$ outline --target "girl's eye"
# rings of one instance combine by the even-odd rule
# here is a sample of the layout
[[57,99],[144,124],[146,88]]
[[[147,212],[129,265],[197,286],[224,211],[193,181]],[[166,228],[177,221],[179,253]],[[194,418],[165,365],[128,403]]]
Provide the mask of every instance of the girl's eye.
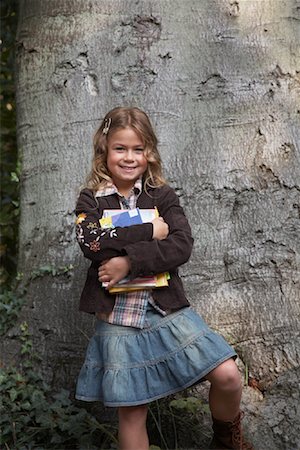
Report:
[[141,153],[145,150],[142,148],[137,148],[136,150],[135,148],[136,152]]
[[115,149],[118,151],[122,151],[123,149],[123,147],[116,147]]

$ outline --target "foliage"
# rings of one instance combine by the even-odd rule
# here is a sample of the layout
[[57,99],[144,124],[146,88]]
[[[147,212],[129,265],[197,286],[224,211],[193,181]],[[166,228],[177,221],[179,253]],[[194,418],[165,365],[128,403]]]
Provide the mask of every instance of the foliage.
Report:
[[25,302],[24,295],[24,291],[18,290],[17,281],[9,288],[4,288],[0,294],[0,336],[5,335],[10,328],[14,325],[18,317],[18,315],[22,307]]
[[1,430],[0,439],[1,448],[20,450],[39,449],[77,449],[92,450],[102,448],[107,448],[108,443],[116,443],[116,429],[111,425],[102,425],[90,414],[85,409],[74,406],[69,397],[68,391],[62,390],[56,394],[51,394],[50,387],[44,382],[40,373],[35,370],[37,357],[33,352],[32,344],[27,324],[23,323],[21,327],[21,351],[22,359],[20,367],[0,368],[0,426]]
[[203,432],[203,419],[209,412],[209,406],[197,397],[188,395],[189,390],[183,393],[177,394],[170,401],[170,398],[163,399],[152,404],[149,409],[148,428],[152,443],[160,449],[171,449],[200,448],[200,443],[206,444],[209,437]]
[[0,253],[1,260],[0,273],[0,284],[9,285],[16,273],[17,259],[17,243],[19,216],[19,185],[20,165],[18,161],[18,157],[16,139],[16,121],[14,87],[14,44],[17,21],[17,0],[1,0],[1,49],[0,82],[0,117],[1,123],[0,140],[1,144],[0,148],[1,166],[1,200],[0,223],[1,230]]
[[60,276],[69,276],[74,268],[72,264],[58,267],[51,265],[46,265],[32,271],[28,280],[22,287],[18,284],[22,279],[22,274],[18,274],[15,280],[12,281],[10,287],[4,287],[0,293],[0,336],[5,335],[10,328],[15,324],[21,309],[25,302],[25,294],[29,283],[37,278],[49,275],[53,277]]
[[50,275],[54,277],[56,276],[65,275],[70,276],[70,273],[73,269],[74,267],[71,263],[70,265],[66,265],[61,267],[54,267],[56,266],[48,265],[42,266],[35,270],[31,272],[30,280],[34,280],[36,278],[48,275]]

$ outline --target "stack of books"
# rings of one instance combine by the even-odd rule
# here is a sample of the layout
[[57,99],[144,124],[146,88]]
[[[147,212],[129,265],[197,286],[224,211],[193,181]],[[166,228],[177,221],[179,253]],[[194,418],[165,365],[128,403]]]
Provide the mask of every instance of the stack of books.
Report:
[[[150,222],[159,215],[157,209],[142,209],[136,208],[131,210],[119,210],[121,209],[104,210],[102,218],[100,220],[100,225],[102,229],[109,229],[117,227],[123,227]],[[132,280],[125,278],[109,289],[110,293],[128,292],[138,290],[150,289],[168,286],[168,281],[170,277],[168,271],[154,276],[149,276],[139,277]],[[103,281],[102,286],[107,287],[108,283]]]

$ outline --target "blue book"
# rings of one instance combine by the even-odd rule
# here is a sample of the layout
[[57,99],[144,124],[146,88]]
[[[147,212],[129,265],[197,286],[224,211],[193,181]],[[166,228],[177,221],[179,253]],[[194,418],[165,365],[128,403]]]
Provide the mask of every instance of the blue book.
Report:
[[136,209],[126,210],[115,209],[113,210],[103,210],[103,216],[100,221],[101,228],[106,229],[104,228],[124,227],[149,222],[158,216],[157,209],[144,209],[134,208]]
[[127,210],[120,212],[122,213],[116,214],[111,216],[112,224],[115,227],[124,227],[143,223],[141,216],[138,209],[135,209],[131,210]]

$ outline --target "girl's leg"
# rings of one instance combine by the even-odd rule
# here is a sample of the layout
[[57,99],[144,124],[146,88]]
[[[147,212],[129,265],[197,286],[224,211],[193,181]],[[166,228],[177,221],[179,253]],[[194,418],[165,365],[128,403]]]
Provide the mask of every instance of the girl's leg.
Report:
[[141,406],[121,407],[118,408],[119,422],[119,450],[149,450],[149,443],[147,431],[146,426],[146,422],[148,409],[147,405],[139,405]]
[[208,374],[206,378],[211,384],[209,396],[209,402],[212,415],[215,419],[223,421],[231,421],[235,419],[239,412],[242,390],[242,384],[240,375],[236,365],[233,359],[229,359],[222,363]]
[[240,374],[233,359],[229,359],[210,372],[206,377],[211,383],[209,398],[210,407],[212,415],[214,435],[210,445],[211,449],[224,448],[238,450],[254,450],[251,444],[245,440],[242,432],[241,423],[242,415],[240,411],[240,403],[242,391],[242,386]]

